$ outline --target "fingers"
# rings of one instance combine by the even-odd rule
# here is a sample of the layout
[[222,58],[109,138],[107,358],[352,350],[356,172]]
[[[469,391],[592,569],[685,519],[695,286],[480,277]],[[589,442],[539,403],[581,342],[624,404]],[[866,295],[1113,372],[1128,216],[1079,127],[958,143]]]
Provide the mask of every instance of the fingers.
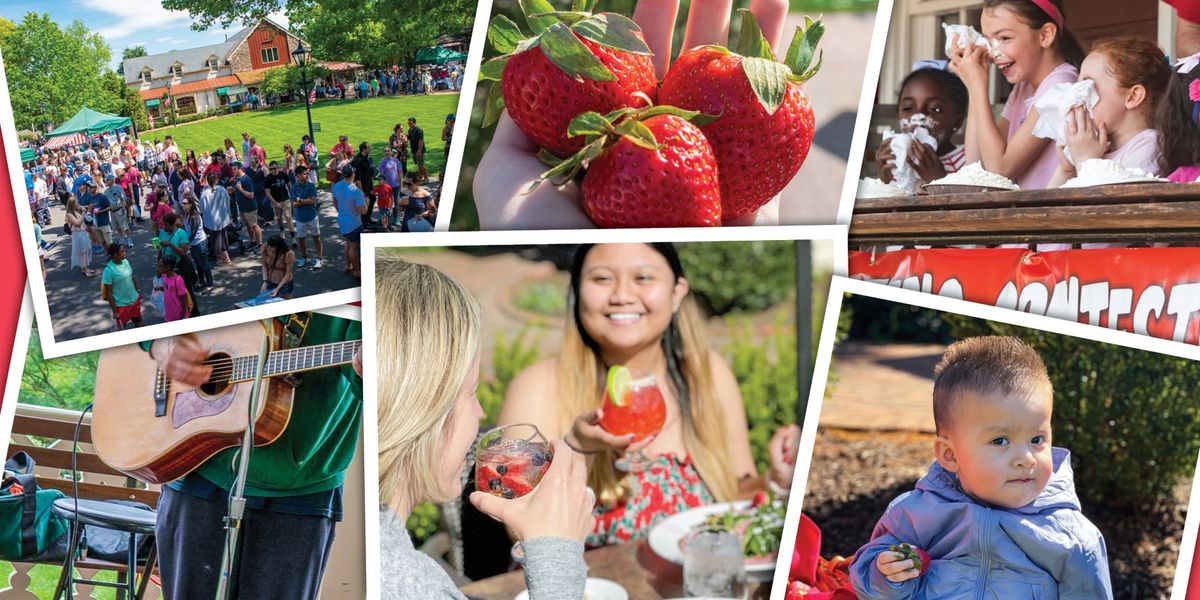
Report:
[[658,79],[662,79],[670,65],[674,26],[678,14],[679,0],[640,0],[635,8],[632,19],[641,27],[647,44],[654,55],[654,63]]
[[1102,122],[1099,126],[1099,139],[1101,146],[1103,152],[1109,152],[1109,141],[1107,129],[1105,124]]
[[733,0],[693,0],[690,7],[688,17],[682,49],[686,51],[697,46],[712,44],[726,45],[728,38],[728,32]]
[[[636,442],[629,441],[624,449],[628,452],[638,452],[646,448],[653,442],[657,435],[653,435]],[[622,436],[625,437],[632,437],[630,436]]]
[[757,20],[765,38],[774,52],[778,57],[780,44],[783,39],[783,30],[789,7],[787,0],[751,0],[750,10]]
[[503,499],[484,492],[476,491],[470,494],[469,499],[476,508],[485,514],[499,521],[504,522],[505,520],[504,516],[508,507],[507,501]]

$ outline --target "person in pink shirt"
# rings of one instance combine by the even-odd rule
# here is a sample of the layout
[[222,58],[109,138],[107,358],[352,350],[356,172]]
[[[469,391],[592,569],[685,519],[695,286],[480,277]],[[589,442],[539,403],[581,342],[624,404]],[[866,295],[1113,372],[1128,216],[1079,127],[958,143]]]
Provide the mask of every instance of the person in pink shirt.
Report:
[[1088,159],[1101,158],[1116,161],[1129,168],[1137,168],[1152,175],[1159,174],[1158,132],[1152,127],[1157,106],[1164,96],[1171,77],[1171,70],[1163,53],[1154,42],[1134,37],[1119,37],[1100,40],[1094,44],[1080,71],[1080,80],[1093,80],[1099,99],[1093,110],[1094,120],[1083,106],[1076,107],[1069,116],[1066,129],[1067,145],[1074,164],[1060,151],[1060,165],[1049,187],[1058,187],[1076,175],[1077,167]]
[[1164,97],[1155,119],[1155,127],[1158,131],[1161,156],[1159,173],[1169,173],[1168,180],[1178,183],[1192,183],[1200,178],[1200,90],[1200,53],[1179,60],[1175,65]]
[[174,271],[175,259],[160,256],[158,263],[158,273],[163,285],[163,297],[164,321],[169,322],[183,319],[192,313],[192,300],[182,277]]
[[[982,31],[990,42],[990,49],[972,45],[964,50],[955,44],[951,53],[952,68],[967,85],[970,100],[965,132],[966,163],[982,162],[984,168],[1014,180],[1024,189],[1046,188],[1058,166],[1057,152],[1052,141],[1034,136],[1032,132],[1038,116],[1034,103],[1057,83],[1075,83],[1084,54],[1076,38],[1066,29],[1061,0],[985,0],[981,21]],[[994,64],[1005,79],[1014,86],[1000,118],[994,119],[989,97],[988,63]]]
[[252,156],[258,158],[258,165],[266,165],[267,163],[265,149],[257,144],[256,138],[250,138],[250,152]]

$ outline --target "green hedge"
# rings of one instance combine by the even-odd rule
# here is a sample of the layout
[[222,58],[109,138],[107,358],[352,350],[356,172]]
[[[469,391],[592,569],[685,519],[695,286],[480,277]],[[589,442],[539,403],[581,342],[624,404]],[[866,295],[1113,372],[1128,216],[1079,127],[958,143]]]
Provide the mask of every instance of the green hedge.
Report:
[[678,252],[691,288],[701,303],[715,316],[735,312],[756,312],[773,306],[792,296],[796,286],[795,259],[795,241],[755,241],[751,242],[720,242],[677,244]]
[[945,314],[955,339],[981,335],[1013,335],[1037,349],[1047,366],[1055,389],[1053,445],[1070,449],[1079,497],[1104,506],[1140,510],[1157,508],[1162,501],[1172,501],[1175,486],[1193,476],[1200,444],[1200,364],[1189,360],[958,315]]

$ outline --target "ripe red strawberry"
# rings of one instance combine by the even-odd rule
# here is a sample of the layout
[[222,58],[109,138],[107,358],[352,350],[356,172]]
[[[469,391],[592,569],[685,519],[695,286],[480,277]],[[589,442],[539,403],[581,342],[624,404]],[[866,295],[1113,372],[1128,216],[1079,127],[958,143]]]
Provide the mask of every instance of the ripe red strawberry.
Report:
[[679,227],[720,225],[721,208],[717,162],[699,127],[688,120],[705,121],[704,116],[670,107],[661,107],[620,111],[606,117],[593,113],[586,113],[573,120],[570,129],[571,134],[587,134],[588,143],[581,152],[544,174],[543,179],[587,169],[582,185],[582,208],[596,225],[602,227]]
[[758,491],[755,495],[752,501],[751,508],[757,508],[764,505],[768,504],[770,502],[770,498],[766,491]]
[[824,27],[820,22],[809,22],[807,28],[799,28],[787,55],[786,65],[776,62],[751,13],[744,11],[742,29],[735,54],[720,46],[703,46],[684,52],[672,65],[663,81],[659,97],[662,103],[720,117],[701,127],[713,148],[721,171],[722,216],[726,222],[754,212],[783,189],[803,164],[810,149],[815,129],[813,110],[800,84],[815,75],[821,64],[809,67]]
[[512,490],[514,497],[520,497],[532,492],[532,487],[529,485],[522,479],[511,477],[502,477],[501,482],[503,487]]
[[559,158],[566,158],[583,148],[584,139],[568,139],[567,129],[572,119],[586,111],[604,113],[623,108],[644,105],[646,97],[653,101],[657,94],[657,80],[650,51],[638,26],[624,16],[608,13],[592,15],[584,11],[584,0],[576,0],[572,12],[557,12],[544,0],[529,0],[521,3],[524,9],[536,11],[525,15],[536,37],[524,39],[516,25],[502,15],[494,18],[488,34],[493,46],[504,55],[486,62],[481,71],[481,78],[501,81],[490,90],[484,120],[484,127],[499,119],[500,109],[506,108],[513,121],[530,139]]

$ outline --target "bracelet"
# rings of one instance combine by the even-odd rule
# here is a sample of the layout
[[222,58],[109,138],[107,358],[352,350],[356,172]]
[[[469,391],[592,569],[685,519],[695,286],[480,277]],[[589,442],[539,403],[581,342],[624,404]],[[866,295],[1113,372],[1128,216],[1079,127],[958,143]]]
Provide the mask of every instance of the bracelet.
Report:
[[790,490],[776,484],[768,475],[765,477],[768,490],[777,498],[782,499],[787,499],[790,495]]
[[593,455],[598,453],[600,451],[592,450],[590,451],[579,448],[572,444],[568,436],[563,436],[563,441],[571,450],[579,454],[588,455]]

